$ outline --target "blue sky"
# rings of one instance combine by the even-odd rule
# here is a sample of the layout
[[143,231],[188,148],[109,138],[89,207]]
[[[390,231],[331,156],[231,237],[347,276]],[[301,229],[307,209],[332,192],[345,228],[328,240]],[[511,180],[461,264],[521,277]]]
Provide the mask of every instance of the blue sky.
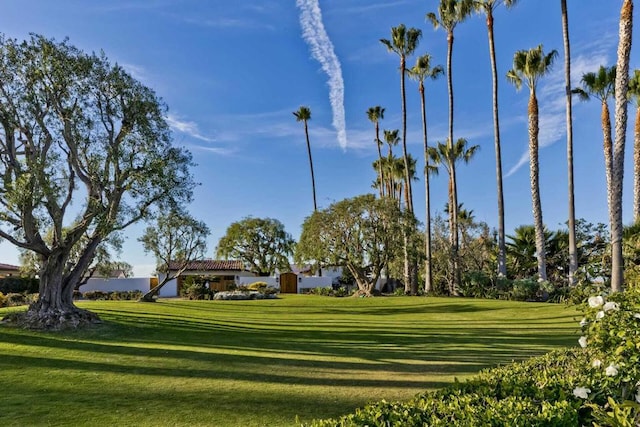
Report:
[[[390,28],[401,23],[422,29],[423,35],[417,54],[431,53],[434,64],[446,64],[446,34],[425,21],[425,13],[437,11],[437,0],[319,0],[323,28],[334,50],[329,49],[322,32],[304,38],[296,0],[135,0],[90,1],[86,0],[3,0],[0,28],[7,36],[23,39],[31,32],[69,41],[85,51],[102,51],[159,94],[168,105],[175,144],[188,147],[198,165],[193,172],[200,183],[189,211],[210,226],[209,257],[229,224],[248,216],[278,218],[297,239],[303,221],[313,210],[309,170],[303,128],[291,113],[301,105],[310,106],[313,118],[309,123],[319,208],[347,197],[370,192],[375,173],[370,164],[377,156],[372,125],[364,112],[377,104],[387,109],[381,128],[401,128],[398,57],[386,51],[378,39],[390,37]],[[540,180],[544,221],[550,229],[559,229],[567,217],[567,188],[563,58],[560,1],[522,0],[510,11],[500,8],[494,17],[500,90],[501,126],[507,235],[518,225],[532,223],[527,154],[526,88],[518,92],[503,77],[511,67],[514,51],[543,44],[546,52],[557,48],[559,55],[552,73],[542,80],[538,89],[541,118]],[[482,148],[470,164],[458,168],[459,201],[492,227],[497,225],[490,68],[485,20],[475,15],[456,28],[453,54],[455,106],[454,138],[463,137]],[[599,101],[574,102],[576,215],[592,222],[608,223]],[[614,64],[621,0],[568,0],[573,82],[577,86],[583,73]],[[429,142],[443,141],[447,132],[447,90],[445,77],[426,84]],[[407,81],[408,148],[423,167],[419,96],[415,82]],[[130,228],[121,259],[135,266],[136,275],[150,274],[156,262],[137,243],[143,224]],[[633,165],[631,131],[627,144],[624,221],[631,221]],[[431,180],[432,206],[440,211],[446,200],[447,181],[445,172]],[[18,251],[6,243],[0,243],[0,262],[18,264]],[[422,180],[414,185],[415,205],[419,218],[424,218],[424,186]],[[336,57],[322,66],[311,53],[314,40],[321,40],[317,47]],[[640,68],[637,29],[634,35],[631,68]],[[630,131],[636,111],[630,108]]]

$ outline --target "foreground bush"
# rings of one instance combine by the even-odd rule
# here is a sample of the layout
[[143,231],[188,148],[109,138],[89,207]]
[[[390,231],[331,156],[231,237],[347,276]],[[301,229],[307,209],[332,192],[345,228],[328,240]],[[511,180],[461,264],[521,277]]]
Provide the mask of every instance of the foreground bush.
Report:
[[317,420],[309,425],[315,427],[340,427],[357,426],[384,427],[399,426],[578,426],[582,425],[634,427],[640,425],[640,295],[635,290],[621,294],[592,296],[585,305],[585,317],[580,323],[584,334],[579,341],[581,347],[557,351],[522,362],[483,371],[472,380],[454,384],[438,391],[421,394],[409,401],[392,403],[383,401],[371,404],[339,419]]

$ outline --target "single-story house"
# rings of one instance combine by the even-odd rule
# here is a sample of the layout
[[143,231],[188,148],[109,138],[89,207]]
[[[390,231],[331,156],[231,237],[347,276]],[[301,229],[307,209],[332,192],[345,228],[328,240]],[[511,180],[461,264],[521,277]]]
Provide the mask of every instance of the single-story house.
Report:
[[16,276],[20,276],[20,267],[18,266],[8,264],[0,263],[0,278]]
[[[233,285],[237,285],[241,277],[257,277],[254,273],[246,269],[242,261],[236,260],[222,260],[204,259],[206,260],[193,261],[189,263],[184,271],[175,279],[168,282],[160,291],[160,296],[179,296],[185,279],[189,276],[197,276],[206,277],[210,288],[218,291],[227,290]],[[177,262],[173,262],[169,264],[169,274],[173,275],[180,269],[181,264]]]

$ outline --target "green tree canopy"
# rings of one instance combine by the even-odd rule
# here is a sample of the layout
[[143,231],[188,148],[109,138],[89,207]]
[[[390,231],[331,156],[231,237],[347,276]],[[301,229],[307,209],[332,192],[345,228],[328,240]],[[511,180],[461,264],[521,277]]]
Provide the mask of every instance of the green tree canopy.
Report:
[[180,275],[192,261],[203,259],[207,246],[206,240],[210,232],[206,224],[191,217],[188,213],[178,210],[172,210],[157,217],[154,224],[148,226],[140,239],[146,252],[155,255],[157,262],[157,272],[163,274],[162,280],[152,289],[142,297],[142,301],[152,301],[154,297],[166,283]]
[[380,275],[381,271],[388,263],[401,254],[405,232],[415,227],[413,216],[409,213],[401,210],[396,201],[386,197],[377,199],[373,194],[367,194],[334,203],[327,208],[318,211],[306,218],[296,252],[296,261],[300,263],[311,260],[317,260],[323,265],[340,266],[348,269],[354,277],[361,293],[370,295]]
[[[192,162],[189,151],[172,146],[170,129],[165,119],[166,107],[153,91],[130,76],[122,67],[110,63],[104,55],[86,54],[64,41],[60,43],[34,34],[29,40],[22,42],[0,36],[0,237],[22,249],[35,252],[41,261],[39,300],[31,306],[23,321],[30,327],[59,328],[98,320],[97,315],[75,308],[71,294],[93,258],[96,248],[109,236],[150,215],[158,204],[180,204],[190,200],[194,183],[189,170]],[[67,270],[72,250],[82,238],[87,238],[73,267]],[[54,238],[49,242],[43,237],[49,228]]]
[[293,255],[295,242],[291,235],[287,233],[283,224],[276,219],[268,218],[257,218],[247,217],[240,221],[232,223],[227,229],[226,233],[220,240],[216,251],[219,258],[242,260],[251,271],[260,276],[268,276],[275,273],[276,269],[283,271],[290,271],[289,256]]

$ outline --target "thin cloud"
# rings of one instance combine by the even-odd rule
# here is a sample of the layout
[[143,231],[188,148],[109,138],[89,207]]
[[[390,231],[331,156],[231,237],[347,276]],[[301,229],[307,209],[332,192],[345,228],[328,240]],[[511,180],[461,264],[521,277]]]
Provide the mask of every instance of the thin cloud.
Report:
[[401,0],[399,1],[393,1],[391,2],[387,1],[380,3],[373,3],[368,2],[362,6],[358,6],[348,7],[340,10],[341,13],[345,13],[354,14],[360,15],[365,13],[372,12],[380,13],[381,9],[385,9],[392,8],[409,4],[414,4],[419,3],[415,0]]
[[189,144],[188,147],[189,148],[196,150],[204,151],[224,156],[229,156],[235,154],[235,150],[227,148],[217,147],[204,146],[195,144]]
[[183,133],[193,138],[201,140],[207,142],[215,142],[215,140],[202,134],[196,122],[190,121],[184,121],[173,115],[169,114],[166,118],[167,122],[171,128],[181,133]]
[[322,14],[319,5],[318,0],[296,0],[297,7],[300,9],[300,22],[303,32],[303,37],[309,46],[313,57],[320,63],[324,72],[328,75],[330,92],[329,96],[333,114],[333,125],[337,132],[338,141],[343,150],[347,147],[346,125],[344,103],[344,83],[341,69],[341,65],[334,51],[334,47],[324,27],[322,20]]
[[[544,148],[550,146],[566,137],[566,98],[564,94],[565,81],[564,68],[558,58],[553,71],[545,78],[538,92],[541,113],[539,124],[539,147]],[[608,53],[611,48],[611,43],[615,38],[604,35],[599,40],[581,46],[580,51],[589,53],[575,56],[571,62],[571,80],[573,88],[579,86],[584,73],[596,71],[602,65],[608,66],[609,57]],[[504,178],[512,175],[529,162],[528,149],[521,156],[516,164],[511,167]]]

